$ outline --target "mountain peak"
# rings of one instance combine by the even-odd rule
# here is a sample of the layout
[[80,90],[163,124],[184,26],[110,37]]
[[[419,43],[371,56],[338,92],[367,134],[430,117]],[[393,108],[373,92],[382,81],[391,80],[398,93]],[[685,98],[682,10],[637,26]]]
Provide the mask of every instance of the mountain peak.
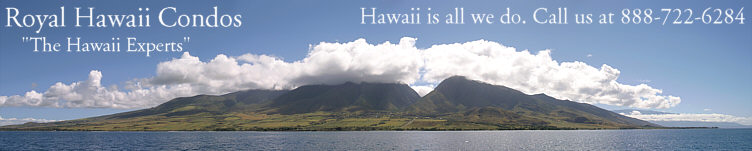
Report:
[[474,80],[461,76],[453,76],[444,80],[433,91],[421,98],[410,86],[404,84],[386,83],[347,82],[337,85],[305,85],[292,90],[255,90],[241,91],[218,96],[210,95],[176,98],[153,108],[77,120],[0,127],[0,129],[79,130],[220,130],[231,129],[258,130],[335,130],[346,128],[351,130],[402,129],[426,128],[437,129],[501,129],[598,128],[634,128],[660,126],[654,124],[622,115],[588,104],[556,99],[544,94],[528,95],[515,89]]
[[464,76],[459,75],[455,75],[453,76],[452,76],[444,80],[444,81],[451,80],[468,80],[468,78]]
[[454,75],[456,76],[452,76],[443,80],[439,84],[439,86],[443,84],[449,84],[464,83],[468,82],[472,83],[487,84],[487,83],[480,81],[468,79],[468,78],[464,76]]
[[457,112],[491,107],[506,111],[505,116],[514,117],[518,120],[527,121],[534,121],[542,119],[550,124],[554,124],[564,122],[576,124],[580,124],[611,125],[616,127],[629,126],[657,126],[657,125],[625,116],[587,104],[557,99],[542,93],[533,95],[528,95],[520,91],[499,85],[494,85],[479,81],[474,80],[470,80],[462,76],[453,76],[442,81],[436,89],[422,98],[412,106],[408,108],[410,112],[421,114],[434,114],[450,112]]

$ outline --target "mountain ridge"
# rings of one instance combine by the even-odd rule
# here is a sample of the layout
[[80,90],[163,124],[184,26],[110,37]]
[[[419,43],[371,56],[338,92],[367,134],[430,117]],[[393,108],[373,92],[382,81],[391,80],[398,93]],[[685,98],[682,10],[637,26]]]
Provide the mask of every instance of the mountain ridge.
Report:
[[[425,113],[432,114],[449,111],[449,112],[480,107],[497,107],[509,111],[513,111],[521,116],[537,116],[534,114],[542,114],[547,115],[550,120],[561,120],[578,123],[626,125],[641,126],[660,127],[658,125],[622,115],[584,103],[579,103],[566,100],[559,100],[543,94],[528,95],[516,90],[503,86],[490,84],[465,78],[460,76],[455,76],[442,81],[435,90],[431,92],[424,97],[410,109],[418,113]],[[438,111],[431,111],[433,108],[438,108]]]
[[128,131],[161,130],[485,130],[508,129],[611,129],[634,128],[655,128],[661,126],[625,116],[587,104],[558,99],[542,94],[528,95],[516,90],[498,85],[494,85],[457,76],[453,76],[444,80],[431,92],[421,98],[412,88],[404,84],[384,83],[355,83],[349,82],[337,85],[305,85],[292,90],[248,90],[219,95],[204,95],[176,98],[152,108],[89,118],[49,123],[31,123],[0,127],[1,130],[124,130]]
[[[706,127],[729,128],[752,128],[752,125],[744,125],[739,123],[729,122],[720,122],[698,121],[681,121],[659,120],[649,121],[652,123],[658,124],[662,126],[671,127]],[[624,115],[632,115],[636,113],[642,115],[660,115],[675,114],[679,113],[673,113],[657,111],[650,110],[632,109],[621,109],[619,110],[612,110],[612,112],[618,113]]]
[[[358,110],[391,111],[397,111],[412,103],[420,98],[418,94],[408,86],[404,84],[364,83],[357,84],[350,82],[338,85],[312,85],[302,86],[280,96],[273,101],[267,108],[279,108],[275,110],[270,113],[280,113],[284,114],[305,113],[319,111],[343,111]],[[337,100],[335,101],[328,101],[326,100]]]

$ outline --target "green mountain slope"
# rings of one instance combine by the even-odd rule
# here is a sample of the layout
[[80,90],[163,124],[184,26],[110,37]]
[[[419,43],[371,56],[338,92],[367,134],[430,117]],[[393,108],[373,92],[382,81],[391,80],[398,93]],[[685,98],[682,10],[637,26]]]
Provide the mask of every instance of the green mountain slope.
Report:
[[[173,99],[155,107],[151,108],[109,115],[88,118],[48,123],[30,123],[0,127],[0,129],[22,129],[55,130],[95,130],[98,126],[111,124],[116,125],[123,123],[124,127],[112,126],[117,127],[110,130],[135,130],[133,129],[117,129],[126,127],[142,122],[177,119],[198,116],[202,118],[226,114],[239,111],[259,109],[259,108],[273,99],[289,91],[287,90],[245,90],[217,96],[211,95],[199,95],[191,97],[182,97]],[[179,122],[173,122],[170,124],[180,124]],[[142,126],[139,130],[145,130]],[[171,120],[175,121],[181,120]]]
[[487,130],[510,129],[599,129],[636,128],[657,127],[658,125],[620,115],[591,105],[556,99],[543,94],[529,95],[507,87],[488,84],[459,77],[451,77],[441,82],[437,88],[422,98],[409,86],[402,84],[364,83],[346,83],[338,85],[314,85],[304,86],[291,90],[254,90],[242,91],[221,95],[201,95],[190,97],[177,98],[152,108],[96,117],[48,123],[28,123],[20,125],[1,126],[0,130],[111,130],[134,131],[169,130]]
[[378,111],[387,111],[396,112],[417,101],[420,97],[413,89],[404,84],[363,83],[359,84],[348,82],[348,83],[337,85],[317,85],[303,86],[293,90],[277,98],[267,107],[270,113],[293,114],[317,112],[317,111],[334,112]]
[[236,111],[240,111],[258,109],[264,104],[279,96],[288,92],[287,90],[248,90],[244,91],[240,91],[218,96],[208,95],[199,95],[191,97],[182,97],[171,100],[153,108],[146,109],[106,116],[108,118],[126,118],[151,115],[163,114],[166,116],[186,115],[202,113],[221,114]]
[[532,125],[543,125],[561,127],[634,127],[650,126],[658,127],[659,125],[628,117],[606,110],[588,104],[556,99],[544,94],[528,95],[516,90],[502,86],[493,85],[477,81],[469,80],[463,77],[455,76],[442,81],[435,90],[425,96],[414,104],[408,107],[406,111],[414,114],[430,116],[445,115],[456,112],[476,112],[479,110],[496,110],[497,112],[504,111],[500,116],[509,117],[503,119],[495,120],[497,124],[508,124],[503,120],[511,120],[520,122],[511,122],[515,124]]

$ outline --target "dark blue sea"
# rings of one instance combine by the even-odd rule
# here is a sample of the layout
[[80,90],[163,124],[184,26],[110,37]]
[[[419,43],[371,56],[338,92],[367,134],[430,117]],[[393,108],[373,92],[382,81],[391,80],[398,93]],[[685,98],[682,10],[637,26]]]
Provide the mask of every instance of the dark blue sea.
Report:
[[0,132],[0,150],[752,150],[752,129],[670,129],[666,130],[526,130],[504,131],[359,131],[337,132],[60,132],[24,132],[10,131]]

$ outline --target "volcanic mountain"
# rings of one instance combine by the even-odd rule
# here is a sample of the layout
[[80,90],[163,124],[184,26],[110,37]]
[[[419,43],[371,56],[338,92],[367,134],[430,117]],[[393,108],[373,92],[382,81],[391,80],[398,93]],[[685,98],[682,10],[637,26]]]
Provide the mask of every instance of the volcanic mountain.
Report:
[[661,127],[654,124],[622,115],[587,104],[555,99],[544,94],[528,95],[510,88],[467,79],[463,77],[455,76],[442,81],[433,91],[421,98],[415,91],[405,84],[367,83],[355,83],[349,82],[337,85],[312,85],[302,86],[292,90],[249,90],[220,95],[205,95],[177,98],[152,108],[96,117],[49,123],[30,123],[0,127],[0,130],[126,130],[133,131],[156,130],[483,130],[506,129],[601,129]]
[[[431,92],[414,104],[407,108],[407,112],[423,115],[444,115],[450,113],[461,112],[463,116],[473,116],[487,112],[493,112],[498,116],[481,116],[481,118],[514,117],[506,120],[518,120],[518,124],[526,124],[533,125],[538,124],[562,126],[574,124],[595,126],[599,125],[604,126],[625,127],[638,126],[660,126],[651,123],[618,114],[589,104],[573,102],[566,100],[559,100],[544,94],[527,95],[517,90],[502,86],[494,85],[472,80],[459,76],[455,76],[444,80]],[[503,122],[493,122],[497,124],[508,124]]]
[[363,83],[357,84],[348,81],[347,83],[338,85],[312,85],[300,87],[278,97],[266,107],[273,113],[290,114],[308,113],[318,111],[337,112],[375,111],[386,111],[397,112],[412,104],[421,98],[413,89],[404,84]]

